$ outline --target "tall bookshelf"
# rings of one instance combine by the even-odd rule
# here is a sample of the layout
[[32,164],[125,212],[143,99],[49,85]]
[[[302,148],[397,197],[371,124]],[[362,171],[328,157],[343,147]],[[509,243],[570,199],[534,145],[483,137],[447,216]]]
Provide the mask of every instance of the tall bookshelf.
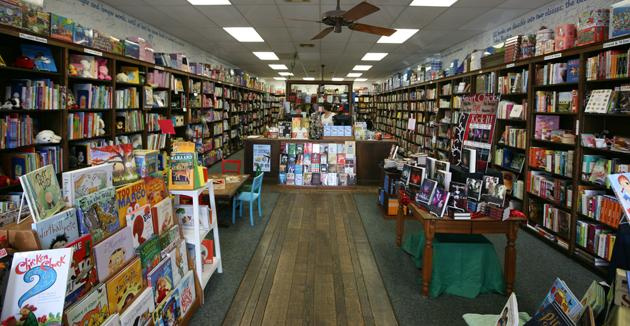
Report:
[[[470,93],[490,92],[500,95],[501,101],[523,106],[523,117],[497,116],[493,138],[493,155],[492,167],[504,172],[512,172],[515,182],[520,180],[524,184],[523,195],[512,193],[509,197],[512,207],[521,208],[528,217],[528,223],[522,227],[551,246],[599,273],[606,273],[607,258],[597,249],[598,242],[592,240],[584,247],[584,232],[591,232],[590,227],[601,234],[614,234],[617,227],[601,220],[591,212],[582,212],[582,190],[596,190],[605,196],[615,196],[606,184],[593,183],[584,177],[582,171],[589,168],[584,156],[595,155],[622,163],[630,163],[630,154],[626,152],[583,146],[580,135],[608,132],[609,136],[630,137],[630,131],[627,127],[630,115],[617,113],[597,114],[583,112],[591,91],[597,89],[630,88],[629,74],[597,76],[592,67],[612,61],[596,58],[613,50],[627,55],[630,47],[630,37],[622,37],[604,42],[578,47],[473,71],[393,89],[384,89],[376,94],[376,128],[392,135],[402,148],[414,152],[418,151],[437,155],[453,143],[448,121],[449,111],[453,122],[461,104],[461,96]],[[549,79],[554,64],[570,62],[571,73],[577,73],[577,80],[557,82]],[[509,151],[510,155],[521,155],[525,157],[522,168],[506,165],[498,159],[496,151]],[[529,187],[532,177],[544,178],[554,185],[553,191],[542,193]],[[560,132],[541,129],[536,133],[537,120],[557,120]],[[552,156],[553,164],[541,166],[531,159],[539,150]],[[436,143],[423,141],[434,137],[431,127],[427,130],[425,126],[430,124],[437,120]],[[576,109],[559,109],[559,96],[565,99],[570,98],[569,106]],[[409,117],[417,117],[416,129],[410,132],[406,129]],[[437,119],[425,118],[424,114],[433,115],[431,105],[435,107]],[[565,217],[569,224],[554,222],[559,215]],[[431,97],[432,89],[437,89],[436,98]],[[506,131],[514,137],[504,138]]]

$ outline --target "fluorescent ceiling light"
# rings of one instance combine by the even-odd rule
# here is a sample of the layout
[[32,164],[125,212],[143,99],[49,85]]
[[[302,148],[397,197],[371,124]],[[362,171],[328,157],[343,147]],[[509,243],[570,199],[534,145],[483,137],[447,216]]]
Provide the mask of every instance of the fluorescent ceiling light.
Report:
[[278,56],[273,52],[253,52],[253,54],[257,56],[260,60],[279,60]]
[[275,70],[288,70],[288,67],[286,65],[282,64],[269,64],[269,68],[270,67]]
[[364,82],[368,80],[367,78],[357,78],[355,79],[354,80],[354,81],[359,82]]
[[355,65],[352,70],[357,71],[365,71],[369,70],[372,66],[373,65]]
[[388,53],[378,53],[374,52],[376,53],[366,53],[362,59],[360,60],[365,61],[379,61],[383,59],[384,57],[388,55]]
[[316,79],[313,77],[303,77],[302,79],[306,81],[312,81]]
[[378,43],[386,43],[399,44],[403,43],[419,31],[418,29],[396,29],[396,32],[390,36],[381,36],[377,42]]
[[342,81],[345,79],[343,78],[334,77],[330,80],[335,81]]
[[261,36],[257,33],[255,29],[251,27],[222,27],[227,32],[239,42],[264,42]]
[[435,7],[449,7],[459,0],[414,0],[410,3],[410,6]]
[[275,81],[276,80],[282,80],[283,81],[287,79],[284,77],[273,77]]
[[290,72],[279,72],[279,75],[282,76],[293,76],[294,74]]
[[205,5],[231,5],[231,2],[228,0],[187,0],[190,4],[195,5],[200,5],[198,6]]
[[350,72],[352,73],[348,73],[346,77],[354,78],[359,77],[361,77],[362,73],[354,72]]

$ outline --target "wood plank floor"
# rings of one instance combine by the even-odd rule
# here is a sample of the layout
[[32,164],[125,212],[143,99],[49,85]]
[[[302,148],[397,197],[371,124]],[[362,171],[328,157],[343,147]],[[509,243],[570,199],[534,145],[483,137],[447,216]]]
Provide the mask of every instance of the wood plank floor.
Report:
[[397,325],[393,310],[378,269],[354,201],[350,192],[321,192],[282,193],[224,321],[225,325]]

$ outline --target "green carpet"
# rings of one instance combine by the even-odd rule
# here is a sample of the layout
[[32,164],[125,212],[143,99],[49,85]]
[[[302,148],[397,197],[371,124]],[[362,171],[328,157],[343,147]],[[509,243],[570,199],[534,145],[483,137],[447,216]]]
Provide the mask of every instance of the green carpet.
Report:
[[[356,203],[384,282],[400,325],[465,325],[461,316],[466,313],[498,314],[508,298],[497,294],[481,295],[475,299],[469,299],[448,295],[443,295],[435,299],[424,299],[420,293],[421,270],[417,269],[410,257],[395,245],[395,221],[383,219],[375,203],[375,195],[355,194],[354,198]],[[527,312],[531,315],[542,301],[555,278],[560,276],[580,299],[593,279],[601,280],[598,276],[592,273],[574,261],[525,232],[519,231],[517,242],[517,270],[515,288],[519,310]],[[487,235],[488,239],[493,242],[502,265],[504,257],[505,236]],[[419,230],[420,223],[409,221],[406,224],[405,235]]]

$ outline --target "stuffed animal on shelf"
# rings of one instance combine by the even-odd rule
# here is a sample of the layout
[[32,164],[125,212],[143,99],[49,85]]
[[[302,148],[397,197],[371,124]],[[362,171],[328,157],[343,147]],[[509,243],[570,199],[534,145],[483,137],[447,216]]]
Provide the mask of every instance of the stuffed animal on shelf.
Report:
[[74,65],[76,64],[70,64],[68,67],[68,71],[70,76],[78,76],[79,74],[76,66]]
[[98,119],[96,122],[98,130],[97,131],[97,135],[95,136],[101,136],[106,134],[105,127],[105,123],[103,119],[99,116],[96,118]]
[[61,141],[62,137],[57,135],[51,130],[41,130],[36,136],[36,143],[39,144],[59,143]]
[[20,100],[19,94],[16,91],[11,98],[6,100],[5,103],[0,106],[0,109],[21,109]]
[[106,80],[109,81],[113,78],[109,75],[109,71],[107,65],[107,61],[105,60],[98,60],[97,58],[98,72],[98,79],[102,80]]
[[129,79],[128,78],[127,74],[121,72],[116,75],[116,81],[119,82],[128,82]]

